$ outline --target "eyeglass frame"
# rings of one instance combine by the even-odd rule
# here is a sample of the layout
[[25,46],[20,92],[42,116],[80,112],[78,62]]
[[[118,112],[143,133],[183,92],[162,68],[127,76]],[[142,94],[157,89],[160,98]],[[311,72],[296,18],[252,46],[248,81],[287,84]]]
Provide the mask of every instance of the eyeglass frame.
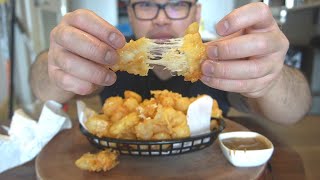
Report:
[[131,8],[132,8],[136,18],[143,21],[150,21],[156,19],[158,17],[160,10],[163,10],[167,18],[171,20],[180,20],[185,19],[189,16],[190,12],[192,6],[196,4],[198,0],[195,0],[195,2],[185,1],[182,2],[186,2],[188,5],[188,12],[185,17],[179,18],[173,18],[169,16],[165,8],[169,4],[168,2],[163,4],[158,3],[154,3],[157,7],[157,12],[153,18],[143,19],[145,18],[139,18],[136,13],[135,6],[143,1],[133,3],[132,4],[130,0],[129,3]]

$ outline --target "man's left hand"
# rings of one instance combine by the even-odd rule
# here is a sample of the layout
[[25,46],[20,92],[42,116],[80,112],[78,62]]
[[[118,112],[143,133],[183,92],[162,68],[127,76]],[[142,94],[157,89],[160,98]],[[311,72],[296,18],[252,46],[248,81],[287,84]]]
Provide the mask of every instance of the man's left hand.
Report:
[[204,61],[202,65],[202,71],[203,73],[202,82],[211,87],[222,90],[227,91],[240,93],[247,97],[257,98],[263,96],[277,83],[277,79],[281,77],[285,56],[289,46],[289,42],[278,26],[268,6],[261,2],[259,3],[252,3],[235,10],[222,19],[216,26],[217,33],[223,37],[221,39],[207,43],[208,60]]

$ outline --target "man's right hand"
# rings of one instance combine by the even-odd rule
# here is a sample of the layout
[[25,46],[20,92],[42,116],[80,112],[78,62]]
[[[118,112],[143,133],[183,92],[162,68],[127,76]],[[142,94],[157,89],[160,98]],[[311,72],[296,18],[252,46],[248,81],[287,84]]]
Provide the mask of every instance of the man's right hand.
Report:
[[106,68],[106,66],[113,66],[118,60],[118,53],[115,51],[125,45],[125,38],[121,32],[100,17],[88,10],[76,10],[76,11],[66,14],[63,18],[60,24],[53,29],[50,36],[50,47],[48,55],[48,73],[51,81],[55,83],[57,87],[70,92],[81,95],[87,95],[92,93],[98,88],[102,86],[111,86],[116,80],[116,76],[114,72]]

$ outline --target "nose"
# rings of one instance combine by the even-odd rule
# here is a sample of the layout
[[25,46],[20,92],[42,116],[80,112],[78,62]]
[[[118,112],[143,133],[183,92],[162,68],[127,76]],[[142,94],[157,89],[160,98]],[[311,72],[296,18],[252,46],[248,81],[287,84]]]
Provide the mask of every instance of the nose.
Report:
[[160,9],[158,14],[156,18],[154,20],[153,18],[153,23],[159,25],[166,25],[170,23],[171,21],[167,16],[164,10],[165,9]]

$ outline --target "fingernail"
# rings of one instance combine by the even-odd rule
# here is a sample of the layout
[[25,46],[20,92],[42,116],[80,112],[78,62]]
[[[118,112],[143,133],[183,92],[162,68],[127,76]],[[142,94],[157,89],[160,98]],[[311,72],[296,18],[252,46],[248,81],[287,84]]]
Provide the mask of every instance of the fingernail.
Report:
[[203,73],[206,75],[213,75],[214,69],[214,67],[212,63],[208,63],[204,65],[203,68]]
[[107,74],[104,81],[104,84],[108,85],[110,82],[109,83],[110,79],[110,76],[111,75]]
[[118,56],[117,58],[117,54],[113,53],[115,52],[107,51],[105,57],[105,63],[108,65],[113,65],[117,62]]
[[208,46],[208,50],[207,48],[209,58],[212,58],[213,59],[218,57],[218,50],[217,46]]
[[217,31],[219,35],[224,35],[228,32],[229,26],[229,22],[226,20],[223,21],[219,23],[218,22]]
[[120,48],[124,46],[125,42],[124,43],[120,35],[116,33],[112,32],[114,33],[110,33],[109,38],[108,36],[110,43],[111,41],[112,45],[116,47],[116,48]]
[[108,73],[105,78],[104,84],[107,86],[109,86],[115,83],[116,77],[114,73]]
[[209,83],[210,79],[209,77],[205,76],[204,75],[201,79],[201,81],[205,83]]

